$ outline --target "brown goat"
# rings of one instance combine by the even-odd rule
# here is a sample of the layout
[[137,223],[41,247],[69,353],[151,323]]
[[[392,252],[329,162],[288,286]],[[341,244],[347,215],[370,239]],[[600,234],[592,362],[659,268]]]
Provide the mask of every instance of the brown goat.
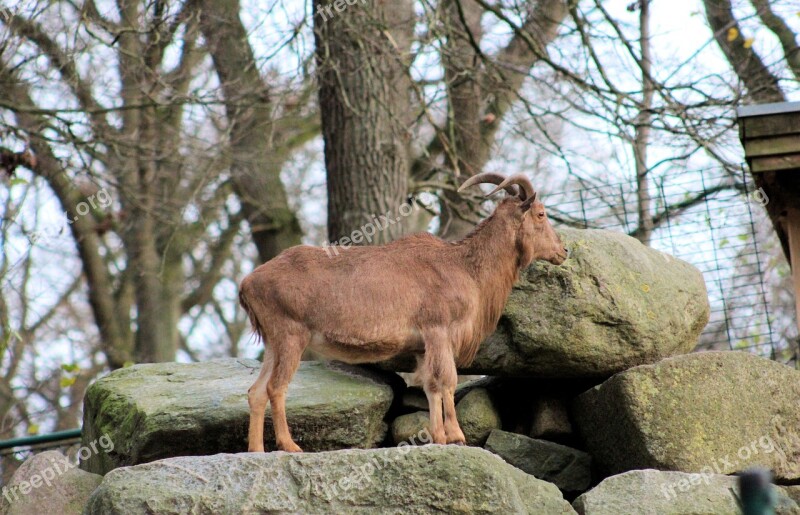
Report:
[[406,352],[417,355],[417,372],[429,401],[431,434],[434,443],[465,443],[465,438],[456,418],[454,395],[457,379],[456,366],[470,365],[482,341],[495,329],[508,296],[520,270],[539,258],[560,265],[568,255],[527,178],[520,174],[509,177],[484,172],[467,180],[459,190],[485,182],[499,185],[489,195],[503,189],[510,193],[483,222],[461,241],[449,243],[426,233],[411,235],[382,246],[352,247],[330,257],[321,247],[294,246],[250,273],[241,283],[239,297],[257,335],[265,343],[264,362],[258,377],[247,393],[250,408],[249,451],[263,451],[264,417],[268,399],[271,404],[277,448],[292,452],[302,451],[291,437],[285,416],[285,397],[289,383],[297,369],[304,349],[308,346],[327,357],[351,363],[379,362]]

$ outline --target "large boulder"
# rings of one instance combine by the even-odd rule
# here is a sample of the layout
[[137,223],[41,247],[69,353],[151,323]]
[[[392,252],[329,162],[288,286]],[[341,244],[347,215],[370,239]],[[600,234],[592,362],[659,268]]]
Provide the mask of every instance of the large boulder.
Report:
[[576,398],[573,407],[574,420],[590,454],[606,473],[614,474],[628,470],[649,468],[679,471],[729,474],[757,465],[773,469],[778,480],[793,481],[800,479],[800,372],[779,363],[742,352],[724,351],[698,353],[666,359],[654,365],[640,366],[621,373]]
[[[737,491],[737,478],[718,474],[693,474],[649,469],[632,471],[607,478],[590,491],[580,496],[574,501],[573,506],[580,515],[653,515],[685,515],[689,514],[708,515],[740,515],[741,511],[736,495]],[[797,515],[800,511],[800,507],[789,497],[784,489],[773,486],[775,490],[776,510],[777,515]]]
[[91,494],[102,480],[101,476],[78,469],[76,463],[70,462],[62,453],[55,451],[46,451],[28,458],[14,474],[8,485],[3,487],[0,499],[0,513],[8,515],[40,515],[44,514],[73,515],[81,514],[85,505]]
[[510,464],[540,479],[553,483],[563,491],[575,494],[586,491],[591,483],[591,457],[584,452],[552,442],[534,439],[522,435],[499,430],[493,430],[485,444],[486,449],[498,455]]
[[555,486],[523,473],[482,449],[469,447],[429,445],[422,447],[409,446],[369,450],[348,450],[318,453],[290,454],[282,452],[172,458],[133,467],[118,468],[107,475],[88,503],[86,513],[102,515],[113,513],[130,515],[142,513],[174,514],[189,513],[293,513],[316,514],[341,513],[390,513],[394,514],[447,513],[487,513],[573,514],[573,510]]
[[[493,375],[550,378],[604,378],[637,365],[652,363],[665,357],[689,352],[695,347],[698,337],[708,321],[710,310],[705,284],[701,272],[690,264],[648,247],[626,234],[600,230],[584,230],[566,228],[558,230],[572,254],[561,266],[538,261],[522,272],[512,291],[496,331],[481,346],[473,363],[459,372]],[[409,371],[415,365],[411,359],[397,359],[384,364],[388,369]]]
[[[168,363],[140,365],[118,370],[98,380],[87,391],[84,402],[84,445],[106,434],[114,444],[113,452],[93,454],[82,466],[87,471],[103,474],[119,466],[135,465],[167,457],[246,451],[249,415],[247,391],[256,378],[260,365],[258,361],[243,359],[221,359],[208,362],[191,364]],[[387,429],[384,421],[393,399],[392,387],[378,375],[355,367],[317,362],[303,362],[289,385],[286,404],[287,416],[293,438],[306,451],[317,451],[348,448],[370,448],[383,442]],[[268,407],[265,428],[265,446],[274,448],[271,411]]]

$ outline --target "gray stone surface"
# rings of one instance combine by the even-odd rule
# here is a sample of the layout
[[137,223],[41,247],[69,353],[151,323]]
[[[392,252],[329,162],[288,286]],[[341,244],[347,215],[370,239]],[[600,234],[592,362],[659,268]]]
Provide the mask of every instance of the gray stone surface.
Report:
[[[741,513],[735,494],[737,490],[737,479],[726,475],[710,474],[695,474],[647,469],[631,471],[607,478],[590,491],[580,496],[574,501],[573,506],[580,515],[737,515]],[[776,487],[777,515],[798,515],[800,511],[797,504],[787,496],[785,490]]]
[[774,469],[776,480],[797,481],[800,477],[800,372],[782,364],[747,353],[726,351],[697,353],[666,359],[654,365],[636,367],[616,375],[602,384],[578,396],[573,405],[573,419],[588,451],[606,474],[615,474],[629,470],[649,468],[689,472],[712,472],[730,474],[752,466]]
[[[105,433],[114,442],[114,452],[94,455],[82,466],[85,470],[103,474],[116,467],[143,463],[166,457],[247,451],[247,433],[249,418],[247,391],[257,376],[260,365],[258,361],[242,359],[222,359],[208,362],[189,364],[167,363],[134,366],[118,370],[96,381],[88,390],[84,400],[84,443],[95,440]],[[306,451],[375,447],[384,440],[388,428],[384,420],[392,402],[393,390],[379,375],[354,367],[316,362],[303,362],[290,384],[287,397],[287,417],[294,440]],[[271,422],[271,408],[267,409],[264,443],[268,449],[274,449],[274,435]]]
[[485,448],[501,457],[510,464],[531,475],[554,484],[564,492],[577,493],[584,492],[591,485],[591,459],[588,454],[579,450],[544,440],[538,440],[522,435],[499,430],[493,430],[486,443]]
[[473,513],[478,514],[574,514],[573,510],[556,487],[522,472],[482,449],[472,447],[428,445],[430,446],[292,454],[280,452],[172,458],[132,467],[118,468],[107,475],[87,506],[87,515],[121,514],[132,515],[148,513],[169,514],[199,513],[204,514],[254,513],[333,514],[343,513],[376,514]]
[[76,464],[69,462],[65,456],[57,451],[47,451],[35,455],[25,461],[14,474],[8,485],[4,485],[0,499],[0,513],[10,515],[76,515],[81,513],[89,497],[102,480],[101,476],[78,469]]

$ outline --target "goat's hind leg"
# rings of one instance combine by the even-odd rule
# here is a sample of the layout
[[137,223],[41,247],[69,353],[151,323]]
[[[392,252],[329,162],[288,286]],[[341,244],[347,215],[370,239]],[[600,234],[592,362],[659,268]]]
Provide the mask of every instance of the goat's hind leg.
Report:
[[264,452],[264,422],[265,412],[268,400],[267,390],[267,386],[273,367],[273,356],[271,347],[264,342],[264,357],[262,366],[257,379],[248,391],[248,401],[250,413],[250,418],[248,436],[248,452]]
[[272,416],[277,448],[289,452],[302,452],[301,448],[293,441],[288,426],[285,409],[285,399],[289,384],[299,365],[302,354],[309,341],[309,337],[293,335],[276,342],[276,346],[273,351],[273,357],[274,363],[271,375],[267,383],[267,392],[272,408]]

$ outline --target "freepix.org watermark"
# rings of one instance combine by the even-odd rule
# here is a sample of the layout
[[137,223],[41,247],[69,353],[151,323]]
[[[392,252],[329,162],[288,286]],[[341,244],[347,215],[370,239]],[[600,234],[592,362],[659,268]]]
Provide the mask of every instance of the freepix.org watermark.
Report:
[[58,236],[67,225],[71,225],[81,217],[85,216],[93,210],[102,209],[107,207],[112,204],[113,199],[106,189],[101,189],[76,205],[75,210],[77,214],[70,218],[68,213],[64,211],[64,220],[66,225],[60,225],[42,229],[31,234],[30,239],[31,244],[33,244]]
[[[10,487],[3,486],[2,491],[2,496],[11,504],[18,502],[21,496],[25,496],[29,494],[34,490],[43,486],[50,487],[55,479],[71,469],[77,467],[78,463],[72,463],[66,460],[61,462],[54,460],[50,466],[33,475],[26,481],[22,481]],[[106,453],[113,451],[114,447],[113,440],[107,435],[103,435],[97,440],[91,442],[87,445],[82,447],[78,450],[77,455],[79,462],[85,461],[93,455],[97,455],[102,451]]]
[[349,235],[341,238],[337,241],[323,244],[323,248],[329,257],[338,256],[341,248],[348,248],[353,244],[372,243],[374,236],[391,225],[398,223],[405,217],[409,216],[420,207],[417,203],[417,198],[411,197],[408,201],[400,205],[397,210],[397,216],[393,216],[391,211],[387,211],[384,215],[376,216],[372,216],[369,222],[356,229]]
[[[359,0],[334,0],[327,5],[318,5],[316,14],[321,17],[323,22],[333,18],[338,14],[343,12],[348,7],[357,4]],[[360,0],[360,4],[366,5],[367,0]]]
[[709,484],[714,474],[727,474],[739,467],[740,462],[746,462],[752,457],[761,454],[770,454],[776,451],[777,447],[770,436],[764,436],[742,447],[736,452],[735,456],[727,455],[717,458],[711,463],[704,466],[699,473],[688,474],[685,478],[670,484],[664,484],[661,488],[664,497],[671,500],[677,497],[678,493],[685,493],[701,483]]

